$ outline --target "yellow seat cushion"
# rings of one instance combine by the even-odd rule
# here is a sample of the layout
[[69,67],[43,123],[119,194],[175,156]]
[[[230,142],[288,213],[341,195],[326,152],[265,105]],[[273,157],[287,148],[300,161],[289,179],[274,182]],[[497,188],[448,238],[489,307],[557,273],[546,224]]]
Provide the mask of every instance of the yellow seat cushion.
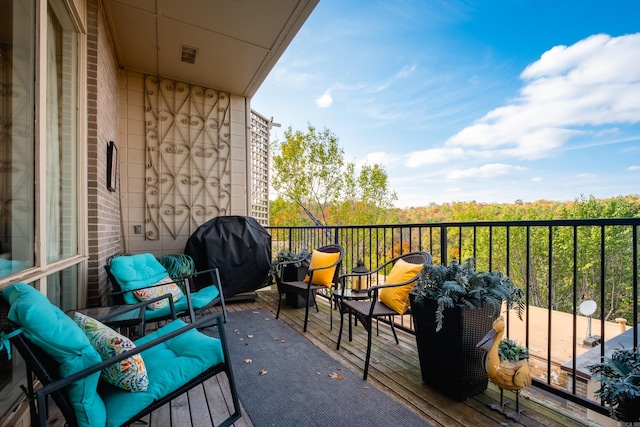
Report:
[[[309,269],[313,269],[325,267],[334,264],[338,259],[341,253],[327,253],[314,250],[312,253]],[[312,284],[317,285],[323,285],[329,288],[332,284],[336,266],[333,267],[315,271],[313,273],[313,280]],[[309,282],[310,278],[308,274],[303,281]]]
[[415,280],[417,280],[417,276],[424,265],[409,263],[400,259],[396,261],[384,284],[397,284],[402,283],[414,278],[416,279],[405,285],[396,287],[384,288],[380,290],[379,300],[388,307],[400,314],[405,314],[409,307],[409,293],[413,288]]

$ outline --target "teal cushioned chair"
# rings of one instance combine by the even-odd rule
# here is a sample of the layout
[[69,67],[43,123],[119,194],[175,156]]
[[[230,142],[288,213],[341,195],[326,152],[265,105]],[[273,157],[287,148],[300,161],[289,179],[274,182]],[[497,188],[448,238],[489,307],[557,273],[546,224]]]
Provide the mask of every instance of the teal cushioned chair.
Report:
[[[52,357],[59,365],[57,374],[61,377],[65,378],[101,362],[101,357],[91,345],[87,337],[71,318],[56,306],[52,305],[48,299],[33,287],[21,283],[9,286],[2,291],[2,296],[10,305],[7,315],[7,319],[22,327],[24,336],[34,344]],[[78,425],[103,425],[106,419],[106,413],[104,403],[95,392],[99,378],[99,371],[71,383],[67,391],[72,408],[75,412]]]
[[[110,427],[128,425],[179,396],[204,381],[222,372],[226,373],[230,387],[233,407],[229,410],[230,415],[220,426],[230,426],[240,417],[239,403],[220,315],[208,315],[194,323],[187,324],[181,320],[174,321],[146,336],[135,341],[136,348],[104,361],[93,348],[84,333],[71,318],[49,302],[47,298],[29,285],[18,283],[3,289],[0,298],[0,332],[24,358],[27,369],[27,390],[31,413],[31,425],[45,427],[47,423],[48,405],[45,397],[50,395],[56,403],[68,426]],[[149,385],[146,391],[133,393],[113,386],[99,379],[99,370],[137,353],[141,355],[147,370]],[[207,336],[197,330],[213,322],[217,324],[219,338]],[[32,387],[34,374],[43,386],[37,390]]]
[[[163,264],[153,255],[149,253],[141,254],[119,254],[109,259],[105,267],[114,292],[112,296],[115,304],[135,304],[141,302],[134,296],[133,291],[150,287],[167,277],[171,277]],[[183,275],[172,278],[185,294],[178,300],[158,309],[145,309],[145,322],[154,321],[159,321],[189,316],[192,322],[195,321],[195,314],[207,308],[221,303],[224,321],[226,322],[226,310],[222,288],[217,268],[206,272],[213,272],[216,282],[196,292],[191,292],[192,278],[204,272],[196,272],[195,269],[187,268]],[[185,255],[179,255],[185,259],[189,258]]]

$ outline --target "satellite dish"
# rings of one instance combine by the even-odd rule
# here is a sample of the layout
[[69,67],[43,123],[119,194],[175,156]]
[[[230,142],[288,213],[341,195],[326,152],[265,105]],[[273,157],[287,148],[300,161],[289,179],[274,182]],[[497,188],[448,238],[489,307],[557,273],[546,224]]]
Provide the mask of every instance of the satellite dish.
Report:
[[593,347],[595,345],[599,342],[599,336],[595,337],[591,335],[592,330],[591,326],[592,316],[595,312],[597,308],[597,303],[593,300],[585,300],[579,305],[578,309],[581,314],[588,317],[587,337],[583,342],[585,345]]
[[590,316],[596,312],[597,306],[596,302],[593,300],[585,300],[587,301],[583,301],[579,306],[578,309],[581,314],[585,316]]

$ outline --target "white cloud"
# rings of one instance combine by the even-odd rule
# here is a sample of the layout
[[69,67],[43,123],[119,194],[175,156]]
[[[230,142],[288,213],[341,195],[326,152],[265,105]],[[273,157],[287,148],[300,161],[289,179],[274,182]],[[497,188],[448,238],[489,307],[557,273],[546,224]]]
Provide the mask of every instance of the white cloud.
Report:
[[333,100],[331,96],[331,90],[329,89],[323,93],[323,95],[316,99],[316,104],[321,108],[326,108],[330,106],[332,104]]
[[627,170],[634,171],[640,171],[640,166],[631,166],[627,168]]
[[482,166],[461,170],[460,169],[449,172],[445,177],[448,180],[454,180],[474,178],[490,178],[508,174],[513,171],[525,170],[527,168],[504,164],[496,163],[494,164],[486,164]]
[[573,137],[586,133],[603,132],[593,127],[598,126],[640,122],[640,68],[636,64],[640,63],[640,33],[612,38],[606,35],[591,36],[570,46],[557,46],[544,53],[539,60],[530,65],[522,72],[521,77],[525,83],[518,97],[511,104],[492,110],[474,124],[462,130],[445,142],[445,146],[490,151],[498,150],[501,154],[522,159],[537,159],[551,155]]
[[455,159],[460,160],[464,155],[464,151],[459,148],[442,147],[444,148],[436,148],[412,152],[408,156],[408,158],[405,164],[407,167],[414,168],[424,165],[449,162]]
[[543,180],[543,178],[541,177],[533,177],[532,179],[531,177],[531,182],[542,182]]
[[393,77],[396,78],[403,78],[408,76],[413,73],[416,69],[417,67],[414,65],[410,66],[405,66]]
[[394,85],[398,81],[410,77],[410,75],[414,73],[417,67],[414,65],[406,65],[397,73],[387,80],[377,84],[371,85],[367,85],[370,87],[367,90],[368,93],[378,93],[383,91]]
[[361,163],[364,164],[371,164],[369,165],[377,164],[381,164],[383,165],[388,162],[389,158],[388,154],[384,152],[373,152],[375,153],[370,153],[366,155],[364,159]]

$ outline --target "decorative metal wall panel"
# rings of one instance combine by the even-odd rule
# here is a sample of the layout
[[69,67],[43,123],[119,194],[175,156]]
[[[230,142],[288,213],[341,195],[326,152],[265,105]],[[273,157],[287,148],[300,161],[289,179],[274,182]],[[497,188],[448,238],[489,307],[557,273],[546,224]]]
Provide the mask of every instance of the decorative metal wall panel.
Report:
[[145,182],[145,240],[155,240],[192,234],[198,226],[215,216],[228,215],[230,211],[231,172],[230,157],[230,94],[225,92],[152,76],[146,76],[145,82],[146,159]]

